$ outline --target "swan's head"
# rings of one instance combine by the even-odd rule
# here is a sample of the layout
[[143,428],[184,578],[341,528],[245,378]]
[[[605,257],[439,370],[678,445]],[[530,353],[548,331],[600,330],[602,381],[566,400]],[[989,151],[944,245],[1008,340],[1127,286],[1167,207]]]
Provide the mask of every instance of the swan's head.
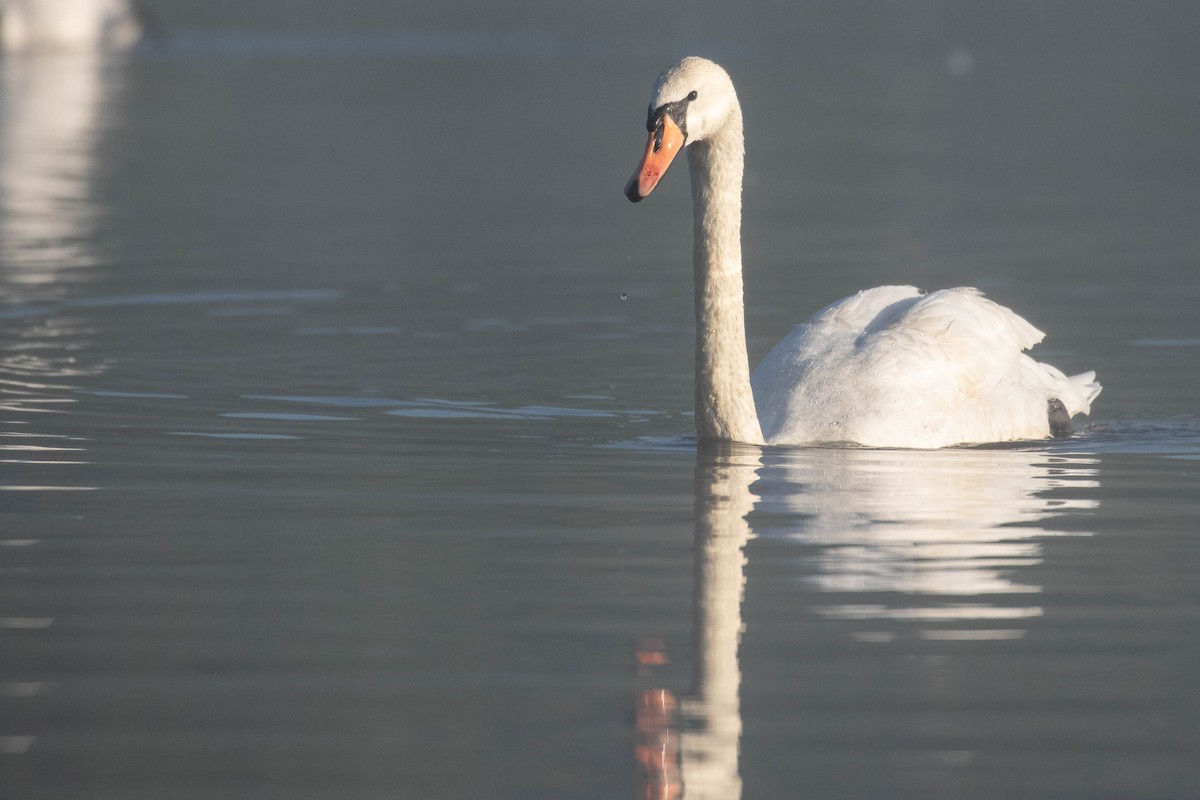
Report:
[[636,203],[651,193],[676,155],[686,146],[706,138],[725,126],[738,107],[737,97],[730,77],[720,66],[709,60],[697,57],[687,57],[665,70],[656,81],[652,92],[646,126],[650,136],[645,153],[634,174],[626,185],[625,195]]

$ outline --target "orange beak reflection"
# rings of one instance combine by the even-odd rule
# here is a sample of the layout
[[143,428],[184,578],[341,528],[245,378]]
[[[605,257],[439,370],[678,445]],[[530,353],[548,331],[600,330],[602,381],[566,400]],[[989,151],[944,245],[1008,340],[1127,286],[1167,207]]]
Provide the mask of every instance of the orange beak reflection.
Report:
[[680,128],[667,114],[661,118],[661,134],[658,129],[650,134],[645,152],[638,166],[626,186],[625,193],[632,202],[637,202],[649,195],[654,189],[674,158],[683,148],[686,137]]

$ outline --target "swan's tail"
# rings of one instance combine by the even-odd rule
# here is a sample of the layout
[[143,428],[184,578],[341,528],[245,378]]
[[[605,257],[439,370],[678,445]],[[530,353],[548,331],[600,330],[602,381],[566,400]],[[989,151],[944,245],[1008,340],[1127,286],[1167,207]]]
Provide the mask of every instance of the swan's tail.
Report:
[[1102,387],[1095,379],[1095,371],[1087,372],[1067,377],[1062,395],[1060,398],[1069,415],[1073,416],[1077,414],[1089,414],[1092,401],[1100,394]]

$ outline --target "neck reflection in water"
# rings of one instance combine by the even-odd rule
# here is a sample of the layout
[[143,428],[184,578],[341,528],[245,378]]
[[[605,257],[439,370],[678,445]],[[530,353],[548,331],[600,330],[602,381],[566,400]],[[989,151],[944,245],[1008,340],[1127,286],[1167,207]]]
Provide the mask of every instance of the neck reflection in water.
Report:
[[[1042,537],[1090,534],[1056,529],[1054,520],[1096,508],[1097,500],[1079,497],[1079,490],[1098,486],[1095,458],[1040,450],[998,449],[933,450],[807,449],[769,451],[727,444],[700,447],[695,472],[695,510],[692,686],[681,702],[666,688],[647,689],[639,695],[637,759],[641,770],[640,796],[648,798],[709,797],[740,798],[739,749],[741,732],[739,643],[741,638],[747,543],[757,535],[776,544],[799,545],[792,566],[802,588],[816,596],[807,605],[824,618],[845,626],[848,635],[859,642],[884,644],[911,634],[925,640],[1007,640],[1024,636],[1023,621],[1041,616],[1035,570],[1042,560]],[[636,659],[644,674],[668,660],[660,642],[642,642]]]
[[[756,447],[717,442],[701,445],[695,470],[692,686],[680,704],[667,689],[650,689],[641,693],[638,704],[638,761],[642,771],[641,797],[661,800],[690,795],[727,799],[741,796],[738,756],[741,727],[739,692],[741,676],[738,661],[738,646],[742,630],[741,607],[745,584],[745,545],[752,536],[747,518],[758,498],[750,491],[762,464],[761,451]],[[637,659],[643,669],[667,659],[652,645],[642,644]],[[675,718],[676,706],[682,718]]]

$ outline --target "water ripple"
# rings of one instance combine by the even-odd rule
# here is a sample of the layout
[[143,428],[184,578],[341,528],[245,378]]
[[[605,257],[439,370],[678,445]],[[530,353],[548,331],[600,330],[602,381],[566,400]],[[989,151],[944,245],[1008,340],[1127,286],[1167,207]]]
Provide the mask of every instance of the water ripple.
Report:
[[183,431],[168,431],[167,435],[236,440],[297,440],[305,437],[283,434],[253,433],[241,432],[205,432]]
[[361,418],[356,417],[314,414],[258,412],[227,412],[219,415],[223,417],[235,419],[251,419],[285,421],[354,421]]
[[145,306],[202,305],[257,303],[316,303],[337,300],[345,294],[341,289],[297,289],[293,290],[219,290],[184,292],[170,292],[84,297],[65,300],[56,304],[14,305],[0,311],[0,321],[50,316],[66,309],[136,307]]

